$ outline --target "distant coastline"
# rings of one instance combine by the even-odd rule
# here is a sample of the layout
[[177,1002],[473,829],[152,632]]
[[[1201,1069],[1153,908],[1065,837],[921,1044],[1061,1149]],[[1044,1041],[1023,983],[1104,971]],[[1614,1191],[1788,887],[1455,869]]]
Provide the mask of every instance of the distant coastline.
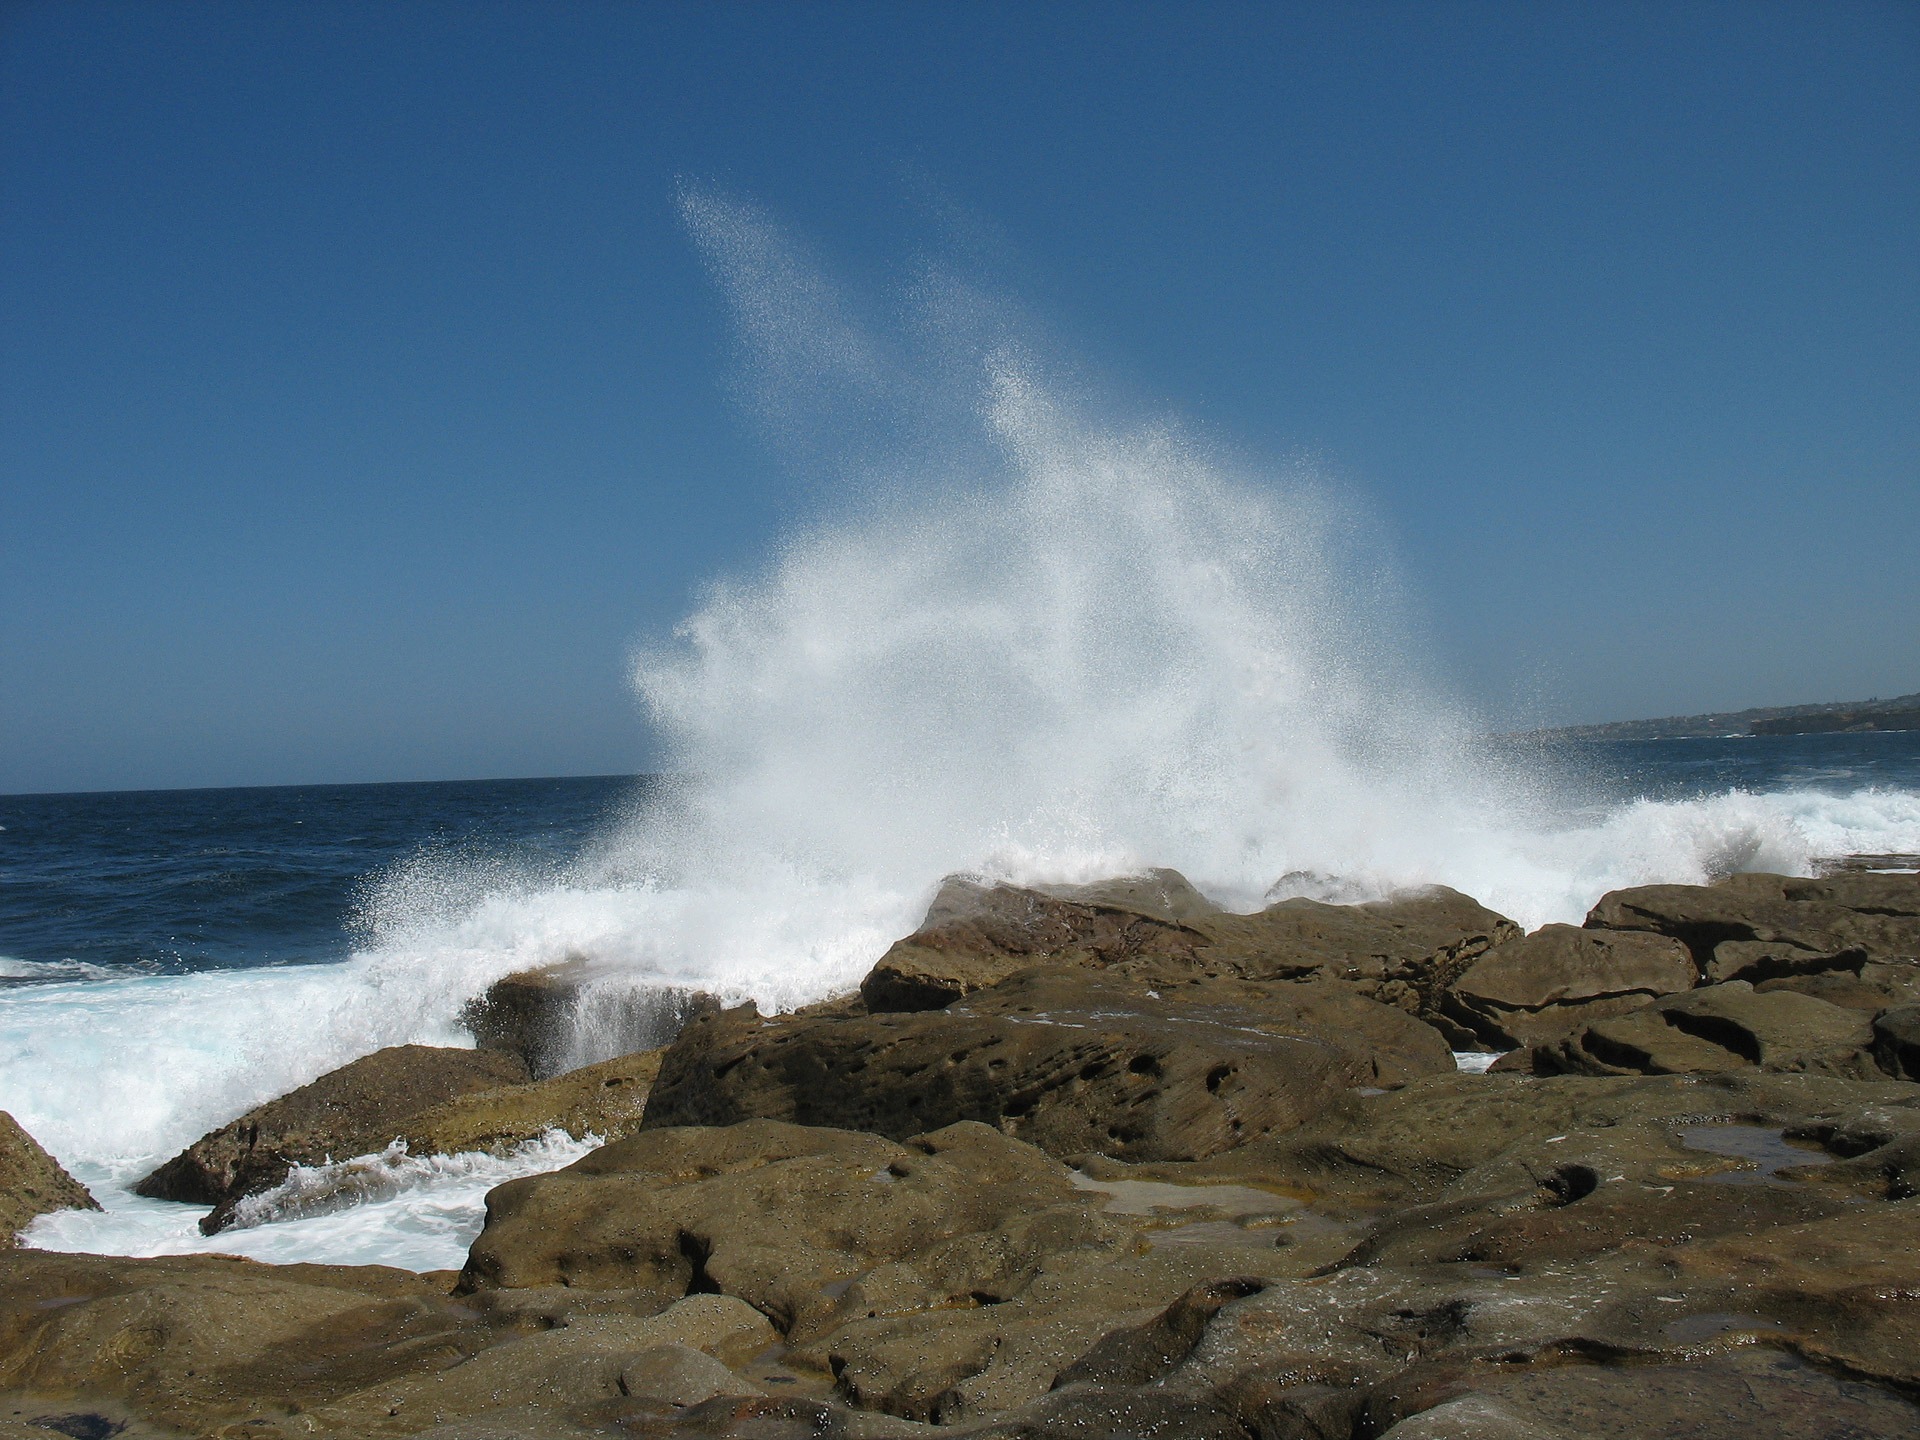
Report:
[[1511,734],[1502,738],[1541,740],[1645,740],[1691,738],[1718,738],[1743,735],[1785,735],[1920,730],[1920,693],[1891,698],[1754,708],[1738,711],[1549,728]]

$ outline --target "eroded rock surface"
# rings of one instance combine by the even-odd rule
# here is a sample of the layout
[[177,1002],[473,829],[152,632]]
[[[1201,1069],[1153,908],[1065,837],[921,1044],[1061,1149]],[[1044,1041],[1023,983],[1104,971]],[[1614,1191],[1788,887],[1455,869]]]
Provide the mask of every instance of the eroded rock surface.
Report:
[[1693,988],[1699,977],[1690,952],[1678,939],[1650,933],[1605,931],[1550,924],[1526,936],[1503,942],[1475,961],[1445,989],[1440,1009],[1486,1046],[1503,1050],[1559,1039],[1583,1024],[1638,1009],[1659,998]]
[[937,1011],[762,1018],[750,1007],[696,1018],[668,1052],[648,1104],[645,1125],[727,1124],[758,1117],[863,1129],[898,1139],[966,1119],[992,1124],[1059,1157],[1095,1152],[1131,1159],[1191,1159],[1223,1151],[1264,1133],[1296,1128],[1354,1085],[1386,1087],[1454,1068],[1447,1045],[1431,1027],[1333,983],[1262,984],[1195,977],[1152,988],[1121,975],[1070,969],[1034,969],[1014,975]]
[[1863,1079],[1876,1078],[1882,1073],[1874,1058],[1875,1029],[1872,1017],[1862,1010],[1839,1006],[1793,990],[1761,991],[1741,980],[1703,987],[1588,1026],[1559,1044],[1537,1046],[1528,1061],[1537,1073],[1642,1074],[1708,1073],[1751,1067],[1777,1071],[1824,1073]]
[[[1765,874],[1739,874],[1707,886],[1656,885],[1611,892],[1596,903],[1585,921],[1589,928],[1647,931],[1672,936],[1686,944],[1706,978],[1757,981],[1788,973],[1853,968],[1866,961],[1912,962],[1920,958],[1920,876],[1853,872],[1812,880]],[[1737,947],[1720,956],[1722,945]]]

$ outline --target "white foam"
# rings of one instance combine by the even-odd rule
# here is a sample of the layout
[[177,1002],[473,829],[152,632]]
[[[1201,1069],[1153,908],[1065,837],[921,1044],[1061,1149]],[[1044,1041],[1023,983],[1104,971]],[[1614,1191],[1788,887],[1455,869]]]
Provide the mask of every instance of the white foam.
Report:
[[36,981],[55,981],[69,979],[97,979],[110,978],[118,972],[86,962],[68,959],[56,961],[33,961],[0,956],[0,979]]
[[78,1174],[105,1208],[100,1212],[66,1210],[37,1218],[21,1238],[29,1248],[136,1256],[225,1253],[278,1263],[385,1264],[418,1271],[459,1268],[482,1225],[486,1191],[507,1180],[560,1168],[596,1148],[597,1137],[575,1140],[555,1130],[502,1156],[473,1153],[454,1156],[414,1157],[391,1151],[321,1167],[299,1167],[283,1185],[251,1202],[246,1224],[209,1237],[198,1232],[203,1208],[137,1197],[110,1173],[82,1164]]

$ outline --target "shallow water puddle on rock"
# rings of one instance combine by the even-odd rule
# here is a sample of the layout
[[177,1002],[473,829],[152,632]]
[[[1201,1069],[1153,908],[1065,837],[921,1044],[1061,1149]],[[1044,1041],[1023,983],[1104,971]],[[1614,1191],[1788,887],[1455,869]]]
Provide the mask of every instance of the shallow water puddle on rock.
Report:
[[1698,1343],[1735,1333],[1780,1331],[1783,1327],[1777,1323],[1756,1315],[1732,1312],[1707,1312],[1682,1317],[1666,1324],[1662,1330],[1667,1339],[1684,1344]]
[[1710,1183],[1745,1185],[1792,1183],[1778,1178],[1778,1171],[1791,1167],[1832,1163],[1832,1157],[1816,1147],[1787,1139],[1782,1129],[1746,1124],[1708,1124],[1681,1127],[1676,1134],[1683,1148],[1750,1162],[1756,1168],[1732,1170],[1705,1177]]
[[1070,1176],[1076,1188],[1101,1193],[1109,1197],[1104,1208],[1111,1214],[1150,1217],[1157,1212],[1208,1209],[1243,1224],[1258,1218],[1270,1218],[1272,1224],[1304,1206],[1301,1199],[1247,1186],[1230,1185],[1186,1185],[1150,1180],[1099,1180],[1075,1170]]
[[1270,1248],[1291,1244],[1308,1231],[1318,1235],[1317,1219],[1301,1199],[1245,1185],[1186,1185],[1150,1180],[1099,1180],[1076,1171],[1071,1175],[1075,1187],[1107,1196],[1106,1212],[1145,1219],[1150,1227],[1149,1246],[1208,1244]]

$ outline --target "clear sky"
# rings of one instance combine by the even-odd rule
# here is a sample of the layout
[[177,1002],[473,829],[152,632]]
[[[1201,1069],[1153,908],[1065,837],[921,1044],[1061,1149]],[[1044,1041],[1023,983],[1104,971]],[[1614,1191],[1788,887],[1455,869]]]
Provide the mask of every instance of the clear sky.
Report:
[[676,185],[690,179],[752,200],[857,286],[958,237],[1091,373],[1254,458],[1307,456],[1377,516],[1439,669],[1497,721],[1584,721],[1920,690],[1920,7],[1911,3],[1104,4],[76,3],[0,4],[0,791],[617,772],[652,757],[626,674],[632,645],[668,630],[710,578],[752,569],[819,498],[741,411],[725,308],[677,214]]

